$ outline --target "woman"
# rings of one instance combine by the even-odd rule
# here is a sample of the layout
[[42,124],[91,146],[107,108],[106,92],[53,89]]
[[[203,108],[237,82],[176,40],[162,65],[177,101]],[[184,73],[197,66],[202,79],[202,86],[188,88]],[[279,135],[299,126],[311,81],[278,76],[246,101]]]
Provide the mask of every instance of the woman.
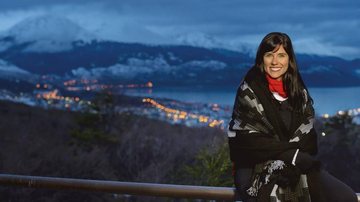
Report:
[[320,162],[313,157],[317,152],[317,135],[313,126],[314,120],[314,112],[312,100],[304,83],[299,73],[291,41],[287,34],[275,32],[265,36],[258,48],[254,65],[249,71],[238,89],[228,133],[231,159],[234,163],[234,179],[237,192],[235,200],[250,201],[329,201],[356,202],[357,198],[355,193],[347,186],[320,168]]

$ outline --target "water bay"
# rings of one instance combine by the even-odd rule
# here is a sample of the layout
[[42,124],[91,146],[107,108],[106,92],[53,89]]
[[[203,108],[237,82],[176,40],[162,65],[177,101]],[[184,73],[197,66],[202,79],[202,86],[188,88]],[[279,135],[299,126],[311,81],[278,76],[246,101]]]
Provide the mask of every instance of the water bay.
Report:
[[[175,88],[159,88],[136,90],[129,90],[124,93],[129,95],[149,97],[158,98],[166,98],[192,103],[216,103],[220,105],[227,105],[232,107],[233,105],[236,93],[236,89],[229,89],[195,88],[188,88],[179,87]],[[326,113],[331,115],[336,113],[340,110],[344,110],[358,108],[360,107],[360,87],[344,87],[340,88],[309,88],[310,95],[311,95],[314,101],[314,107],[317,115],[321,115]]]

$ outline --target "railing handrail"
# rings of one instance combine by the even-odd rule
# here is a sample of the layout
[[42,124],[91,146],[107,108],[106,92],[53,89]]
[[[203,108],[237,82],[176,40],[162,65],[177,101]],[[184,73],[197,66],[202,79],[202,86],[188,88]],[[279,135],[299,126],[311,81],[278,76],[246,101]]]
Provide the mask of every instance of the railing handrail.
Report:
[[103,192],[134,195],[153,196],[163,197],[182,198],[211,199],[226,200],[232,200],[234,195],[234,188],[226,187],[195,186],[189,185],[181,185],[163,184],[147,183],[129,182],[111,181],[99,180],[79,179],[67,178],[49,177],[31,176],[7,174],[0,174],[0,185],[11,185],[22,186],[30,188],[40,188],[63,189],[79,190]]
[[[0,185],[24,186],[30,188],[39,188],[62,189],[80,190],[113,193],[135,195],[180,198],[212,199],[223,200],[233,200],[234,196],[234,188],[226,187],[195,186],[189,185],[158,184],[154,183],[123,182],[117,181],[96,180],[50,177],[32,176],[6,174],[0,174]],[[360,193],[357,193],[358,201],[360,202]]]

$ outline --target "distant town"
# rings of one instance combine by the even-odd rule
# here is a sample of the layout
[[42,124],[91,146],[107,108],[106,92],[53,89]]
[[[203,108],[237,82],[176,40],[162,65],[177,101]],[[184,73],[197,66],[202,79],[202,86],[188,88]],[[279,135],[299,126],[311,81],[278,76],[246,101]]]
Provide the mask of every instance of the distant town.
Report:
[[[155,85],[150,81],[143,84],[127,84],[111,85],[103,84],[95,79],[73,79],[59,82],[59,81],[54,82],[54,78],[43,76],[39,82],[35,84],[33,91],[25,93],[23,92],[15,93],[4,89],[0,91],[0,100],[6,100],[14,102],[21,103],[31,106],[36,106],[48,109],[52,108],[56,109],[72,111],[89,111],[92,104],[91,96],[83,96],[89,94],[94,94],[98,92],[121,92],[118,90],[135,89],[151,89]],[[160,99],[148,97],[142,97],[140,105],[136,104],[124,107],[115,106],[114,109],[117,113],[130,112],[139,115],[146,116],[150,118],[162,120],[174,124],[180,124],[192,127],[201,127],[205,126],[218,128],[225,130],[228,122],[231,117],[232,108],[229,106],[222,106],[218,104],[181,102],[176,100],[166,99]],[[338,111],[336,115],[324,114],[320,116],[325,119],[337,115],[348,115],[352,116],[355,123],[360,124],[360,108]]]
[[[21,103],[31,106],[36,106],[48,109],[52,108],[56,109],[72,111],[89,111],[92,101],[86,96],[82,96],[85,94],[95,93],[105,91],[113,92],[122,89],[151,89],[154,84],[150,81],[144,84],[108,85],[99,83],[96,79],[81,79],[77,80],[73,79],[64,81],[59,85],[60,82],[54,82],[54,79],[43,75],[41,82],[36,83],[32,93],[15,93],[4,89],[0,91],[0,100],[6,100],[14,102]],[[162,120],[174,124],[183,124],[190,127],[197,127],[201,126],[216,127],[225,130],[225,126],[228,121],[231,114],[231,110],[229,106],[224,107],[217,104],[197,103],[189,103],[166,99],[158,99],[147,97],[141,99],[141,105],[136,105],[124,107],[115,107],[116,113],[129,112],[139,115],[148,116],[146,117]],[[72,96],[65,96],[65,94],[71,94]]]

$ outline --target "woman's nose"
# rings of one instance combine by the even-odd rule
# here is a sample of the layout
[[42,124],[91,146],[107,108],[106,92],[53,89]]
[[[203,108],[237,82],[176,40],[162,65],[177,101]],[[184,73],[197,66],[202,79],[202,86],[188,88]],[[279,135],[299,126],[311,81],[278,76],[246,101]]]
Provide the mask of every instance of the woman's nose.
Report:
[[274,65],[278,63],[277,57],[275,55],[272,59],[271,64],[275,64]]

